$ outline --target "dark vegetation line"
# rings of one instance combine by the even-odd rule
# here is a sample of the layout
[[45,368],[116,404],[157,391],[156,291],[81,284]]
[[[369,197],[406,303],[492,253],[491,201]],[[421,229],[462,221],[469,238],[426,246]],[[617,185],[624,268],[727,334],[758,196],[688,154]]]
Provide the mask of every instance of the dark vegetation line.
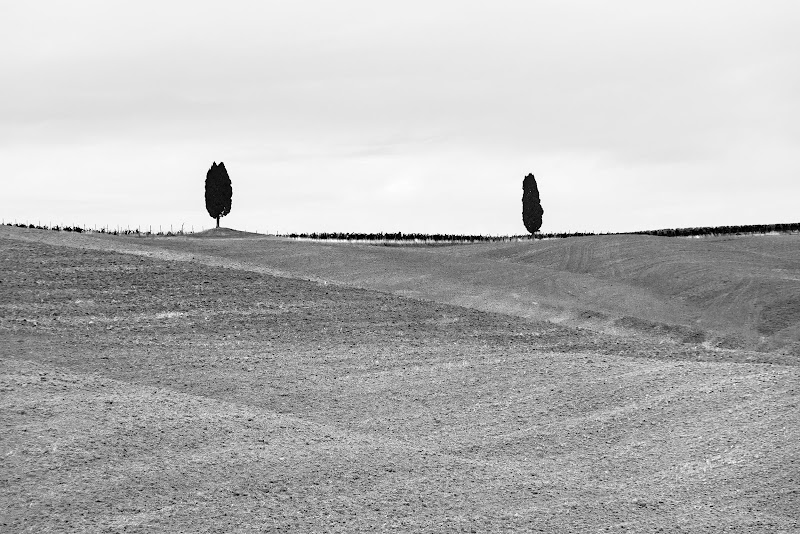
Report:
[[729,226],[707,227],[696,227],[673,229],[665,229],[631,232],[626,232],[627,234],[642,235],[650,235],[672,237],[683,237],[710,236],[753,234],[778,233],[787,233],[800,231],[800,223],[777,223],[773,224],[743,225]]
[[134,229],[126,228],[128,229],[101,227],[100,229],[75,226],[62,226],[56,225],[52,226],[37,224],[13,223],[3,223],[8,226],[23,228],[81,233],[98,233],[112,235],[156,236],[170,236],[189,235],[194,233],[193,230],[186,233],[183,229],[175,231],[171,229],[165,232],[160,229],[156,232],[152,232],[152,229],[142,231],[138,228]]
[[539,233],[532,235],[499,236],[448,234],[399,233],[360,233],[325,232],[321,233],[299,233],[282,234],[279,236],[296,239],[343,241],[387,242],[410,243],[416,242],[423,243],[463,243],[496,242],[537,239],[573,237],[595,235],[591,233],[553,233],[543,234]]
[[549,239],[601,235],[649,235],[669,237],[687,237],[733,235],[800,232],[800,223],[778,223],[772,224],[682,228],[676,229],[664,229],[630,232],[606,233],[567,232],[557,233],[537,233],[530,235],[502,236],[406,233],[343,233],[339,232],[307,233],[293,233],[279,235],[287,238],[317,240],[398,242],[468,243],[485,242],[500,242],[533,239]]
[[[601,235],[648,235],[668,237],[691,237],[800,232],[800,222],[768,224],[708,227],[696,227],[672,229],[664,229],[629,232],[607,233],[576,232],[544,233],[538,232],[532,235],[498,236],[450,234],[397,233],[361,233],[339,232],[301,233],[277,234],[278,237],[297,239],[360,242],[376,242],[382,244],[407,244],[412,243],[429,244],[447,244],[493,242],[504,242],[534,239],[555,239],[573,237]],[[83,233],[97,233],[114,235],[151,236],[169,236],[192,235],[194,231],[174,230],[153,232],[149,229],[143,232],[139,229],[113,229],[105,227],[98,229],[94,229],[77,226],[55,226],[14,223],[5,223],[5,225],[22,228]]]

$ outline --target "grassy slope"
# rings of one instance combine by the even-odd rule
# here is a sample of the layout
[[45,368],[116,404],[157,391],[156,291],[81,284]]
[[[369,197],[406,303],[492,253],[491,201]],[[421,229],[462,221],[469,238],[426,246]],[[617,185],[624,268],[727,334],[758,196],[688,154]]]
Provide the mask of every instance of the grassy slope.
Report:
[[[695,312],[702,327],[731,331],[742,331],[752,335],[771,336],[787,341],[800,341],[800,235],[752,236],[699,239],[677,239],[631,236],[616,236],[604,238],[582,238],[543,243],[528,249],[504,246],[478,252],[477,256],[522,265],[532,264],[562,272],[589,274],[596,279],[613,283],[622,283],[654,293],[662,300],[679,299]],[[686,323],[690,316],[676,318]]]
[[756,355],[742,351],[723,351],[721,361],[709,362],[719,351],[603,335],[525,319],[235,269],[222,269],[191,261],[173,262],[82,248],[90,241],[68,237],[69,248],[18,240],[32,232],[0,235],[0,308],[2,500],[6,530],[61,528],[172,530],[288,529],[374,532],[382,530],[594,530],[623,527],[637,531],[719,531],[723,526],[753,533],[798,529],[798,366],[743,363]]

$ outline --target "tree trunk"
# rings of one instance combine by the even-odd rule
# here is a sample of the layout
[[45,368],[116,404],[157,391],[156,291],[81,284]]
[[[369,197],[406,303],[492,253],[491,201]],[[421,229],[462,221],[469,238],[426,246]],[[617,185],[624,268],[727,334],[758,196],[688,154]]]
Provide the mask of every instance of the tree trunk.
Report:
[[219,228],[219,221],[220,217],[217,217],[216,220],[216,228]]

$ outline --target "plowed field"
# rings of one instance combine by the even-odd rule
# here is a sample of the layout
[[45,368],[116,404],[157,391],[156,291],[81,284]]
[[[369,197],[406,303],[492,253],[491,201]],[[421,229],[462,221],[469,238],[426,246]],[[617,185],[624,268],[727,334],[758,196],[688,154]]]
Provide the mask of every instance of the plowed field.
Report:
[[[769,336],[791,341],[792,322],[771,321],[762,309],[744,327],[762,331],[769,344],[724,348],[712,343],[731,322],[707,330],[645,315],[598,310],[579,329],[580,311],[556,297],[589,281],[599,289],[628,268],[581,274],[588,262],[545,251],[546,261],[511,245],[415,250],[304,244],[273,239],[155,240],[84,236],[0,227],[0,532],[177,532],[598,532],[800,532],[800,419],[797,356]],[[648,288],[632,298],[703,315],[703,300],[666,304],[666,295],[685,286],[644,273],[631,286]],[[527,278],[516,307],[505,308],[508,286]],[[614,322],[623,317],[657,327],[646,332]],[[783,276],[794,276],[794,249],[788,248]],[[779,291],[790,307],[798,281]],[[526,301],[550,295],[537,311]],[[623,299],[607,306],[635,309]],[[480,272],[488,281],[480,291]]]

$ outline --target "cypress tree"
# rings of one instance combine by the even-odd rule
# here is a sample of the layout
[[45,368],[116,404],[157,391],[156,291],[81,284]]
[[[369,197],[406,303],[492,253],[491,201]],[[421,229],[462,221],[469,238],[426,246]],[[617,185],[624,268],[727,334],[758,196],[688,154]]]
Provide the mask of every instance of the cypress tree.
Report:
[[205,196],[206,208],[210,216],[216,219],[216,227],[219,228],[219,219],[231,212],[232,196],[232,188],[231,181],[223,162],[217,165],[215,161],[207,173],[205,184]]
[[544,211],[541,205],[537,184],[533,174],[529,173],[523,180],[522,214],[523,222],[527,230],[532,234],[538,231],[542,225],[542,216]]

